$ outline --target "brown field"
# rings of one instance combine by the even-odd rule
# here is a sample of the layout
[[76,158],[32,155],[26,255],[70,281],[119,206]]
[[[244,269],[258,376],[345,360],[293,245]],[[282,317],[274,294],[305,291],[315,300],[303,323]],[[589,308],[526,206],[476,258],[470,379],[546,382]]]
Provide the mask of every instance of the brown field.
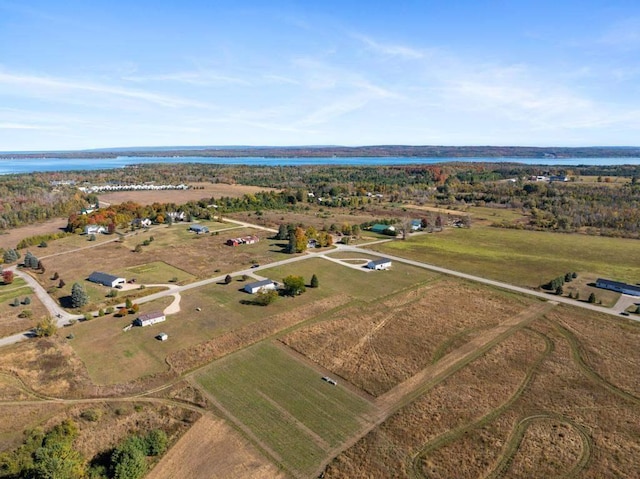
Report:
[[[587,314],[586,329],[579,338],[559,323],[582,329],[584,312],[558,305],[542,319],[536,320],[529,329],[516,333],[489,352],[400,410],[335,459],[326,470],[325,478],[412,477],[446,478],[507,477],[547,478],[563,476],[593,478],[634,478],[640,476],[639,445],[640,427],[637,418],[640,411],[639,385],[636,372],[639,358],[636,335],[640,334],[640,325],[630,325],[595,314]],[[610,377],[603,375],[626,357],[628,362]],[[601,376],[589,362],[592,358],[603,371]]]
[[[25,296],[29,297],[31,301],[29,305],[11,306],[12,299],[0,303],[0,337],[4,337],[24,331],[28,330],[36,326],[37,322],[47,316],[48,312],[35,294],[21,294],[16,295],[22,302]],[[21,312],[27,310],[32,312],[31,318],[22,318],[18,317]],[[6,286],[0,286],[0,294],[6,292],[11,295]],[[24,291],[21,287],[20,291]],[[32,289],[28,288],[29,292]]]
[[5,230],[0,230],[0,248],[15,248],[18,243],[23,239],[31,236],[62,232],[61,231],[67,226],[67,218],[55,218],[41,223],[37,223],[22,227]]
[[278,191],[272,188],[232,184],[201,182],[199,183],[190,183],[191,188],[187,190],[136,191],[124,191],[105,193],[99,195],[101,203],[117,204],[130,201],[143,205],[149,205],[153,203],[168,203],[183,204],[189,201],[196,201],[205,198],[236,197],[240,197],[246,194],[252,194],[261,191]]
[[371,394],[377,396],[387,391],[433,362],[446,352],[438,349],[446,347],[449,339],[460,333],[494,325],[525,309],[530,302],[521,298],[505,295],[467,283],[450,280],[442,280],[415,290],[400,293],[369,305],[356,305],[335,313],[319,323],[297,330],[281,339],[284,343]]
[[234,478],[254,479],[265,478],[282,479],[287,477],[265,458],[245,439],[223,421],[206,415],[197,421],[146,477],[148,479],[201,478],[219,479]]

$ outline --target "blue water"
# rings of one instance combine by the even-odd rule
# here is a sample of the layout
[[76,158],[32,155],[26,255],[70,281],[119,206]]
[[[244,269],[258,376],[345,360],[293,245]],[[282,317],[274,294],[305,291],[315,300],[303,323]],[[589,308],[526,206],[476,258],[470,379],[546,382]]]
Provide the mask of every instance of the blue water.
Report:
[[78,158],[74,159],[62,158],[40,158],[0,159],[0,174],[10,174],[57,171],[112,169],[137,164],[170,163],[176,164],[187,163],[222,164],[227,165],[296,166],[313,165],[380,166],[461,162],[517,163],[531,165],[555,165],[564,166],[587,165],[640,165],[640,158],[489,158],[485,157],[465,158],[392,157],[312,158],[274,158],[252,157],[224,158],[200,157],[145,157],[123,156],[114,158]]

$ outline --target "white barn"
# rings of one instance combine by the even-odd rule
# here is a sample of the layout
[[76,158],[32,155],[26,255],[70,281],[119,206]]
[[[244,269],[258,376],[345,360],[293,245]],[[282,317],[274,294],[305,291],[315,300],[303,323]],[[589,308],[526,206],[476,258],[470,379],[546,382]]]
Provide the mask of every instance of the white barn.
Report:
[[112,288],[118,285],[123,285],[127,282],[125,278],[119,277],[105,273],[96,271],[91,274],[88,279],[89,281],[107,286]]
[[134,325],[143,327],[152,325],[166,320],[166,315],[162,312],[152,312],[150,313],[142,314],[134,321]]
[[244,290],[245,291],[251,294],[255,294],[261,291],[274,290],[276,289],[276,285],[274,281],[267,279],[255,282],[245,285]]
[[382,258],[381,259],[373,260],[368,262],[367,267],[368,268],[374,270],[385,270],[391,267],[392,263],[390,259]]

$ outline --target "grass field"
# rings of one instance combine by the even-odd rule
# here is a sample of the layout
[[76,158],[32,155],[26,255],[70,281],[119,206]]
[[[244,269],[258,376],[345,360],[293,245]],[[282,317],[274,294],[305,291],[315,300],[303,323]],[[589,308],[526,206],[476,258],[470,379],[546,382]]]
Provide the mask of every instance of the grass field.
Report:
[[[175,340],[162,342],[154,338],[160,332],[173,333],[177,325],[173,325],[173,320],[170,315],[166,322],[144,328],[136,327],[124,333],[123,328],[131,323],[138,315],[131,315],[120,318],[113,315],[108,315],[75,325],[72,330],[74,337],[69,343],[82,360],[93,382],[100,385],[121,383],[134,380],[143,376],[168,371],[168,366],[164,360],[173,348],[179,347]],[[172,301],[172,296],[143,305],[140,312],[160,311]]]
[[528,287],[537,287],[560,275],[575,271],[579,274],[585,274],[634,283],[640,278],[640,251],[637,240],[601,237],[573,234],[549,233],[486,227],[476,228],[466,228],[445,229],[442,233],[414,236],[407,240],[374,245],[370,248],[385,253],[394,254],[472,274]]
[[197,382],[220,402],[225,409],[252,432],[264,446],[275,453],[286,469],[308,475],[316,469],[325,457],[328,450],[346,440],[360,425],[359,420],[370,408],[366,401],[341,386],[332,386],[321,380],[321,374],[293,359],[288,354],[277,347],[266,343],[262,343],[214,363],[197,375]]
[[154,261],[154,262],[128,267],[122,270],[118,270],[113,274],[120,275],[128,279],[135,278],[137,284],[160,284],[169,283],[176,279],[175,283],[182,284],[193,281],[194,276],[180,269],[161,261]]

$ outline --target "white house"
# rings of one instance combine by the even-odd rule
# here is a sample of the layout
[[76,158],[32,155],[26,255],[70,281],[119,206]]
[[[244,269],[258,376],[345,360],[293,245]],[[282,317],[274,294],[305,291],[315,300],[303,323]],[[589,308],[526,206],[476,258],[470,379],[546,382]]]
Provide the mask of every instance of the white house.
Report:
[[92,234],[107,233],[107,229],[105,226],[99,225],[86,225],[85,228],[85,234],[90,235]]
[[91,274],[88,279],[89,281],[100,284],[110,287],[115,287],[119,285],[123,285],[127,282],[125,278],[119,277],[105,273],[96,271]]
[[373,260],[368,262],[367,267],[368,268],[374,270],[385,270],[391,267],[392,263],[391,260],[384,258],[380,258],[382,259]]
[[152,312],[150,313],[142,314],[134,321],[133,325],[143,327],[152,325],[166,320],[166,317],[163,312]]
[[251,294],[257,293],[261,291],[274,290],[276,289],[276,284],[272,280],[267,279],[255,282],[245,285],[244,290],[245,291]]

